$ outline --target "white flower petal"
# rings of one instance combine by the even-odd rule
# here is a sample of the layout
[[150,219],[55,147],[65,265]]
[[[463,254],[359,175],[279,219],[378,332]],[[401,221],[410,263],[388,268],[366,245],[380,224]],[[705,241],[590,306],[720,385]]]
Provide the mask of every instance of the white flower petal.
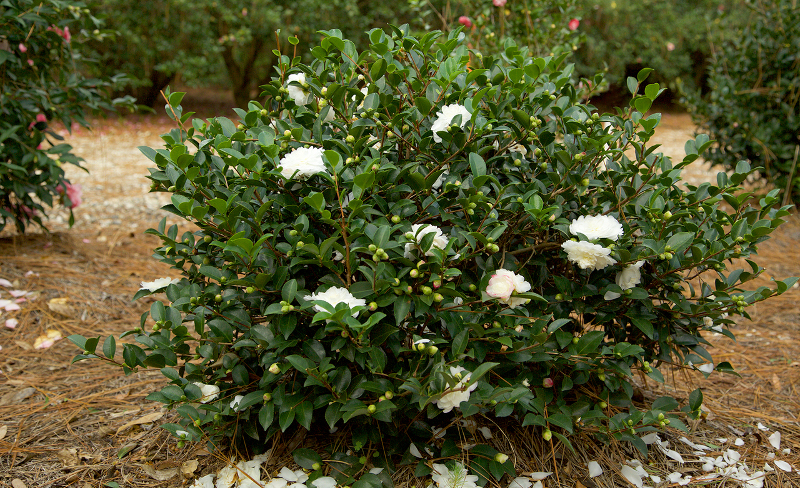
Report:
[[197,479],[194,482],[189,488],[214,488],[214,484],[213,480],[215,476],[214,474],[210,474]]
[[624,478],[632,484],[638,488],[643,488],[643,482],[641,476],[635,469],[630,467],[626,465],[621,467],[621,473]]
[[12,287],[13,285],[9,280],[0,278],[0,286],[7,287]]
[[168,277],[163,278],[159,278],[151,282],[141,282],[140,290],[143,289],[147,289],[148,291],[155,292],[162,289],[167,287],[168,285],[177,283],[181,280],[177,279],[172,279]]
[[283,156],[279,162],[281,173],[286,179],[307,177],[319,173],[327,172],[327,169],[322,158],[323,148],[312,147],[314,148],[298,147]]
[[781,434],[778,430],[768,437],[769,444],[770,443],[775,450],[780,449],[781,439]]
[[740,438],[736,438],[734,442],[735,445],[738,446],[742,446],[745,444],[743,440]]
[[327,476],[323,476],[310,483],[317,488],[334,488],[336,485],[336,481],[334,478]]
[[603,238],[616,241],[624,232],[621,224],[612,215],[602,215],[588,216],[582,215],[572,221],[569,227],[570,233],[576,236],[580,233],[590,240],[594,240]]
[[529,478],[525,477],[517,477],[510,482],[507,488],[531,488],[532,484]]
[[589,461],[587,466],[588,468],[589,473],[589,477],[592,478],[596,477],[602,474],[603,472],[602,468],[597,461]]
[[529,476],[532,480],[537,481],[542,480],[548,477],[554,473],[551,472],[534,472],[529,474]]
[[768,431],[770,430],[769,427],[768,427],[764,425],[760,422],[758,422],[757,427],[759,430],[764,431]]
[[460,127],[463,127],[467,122],[471,120],[472,114],[467,110],[465,106],[458,104],[451,104],[443,107],[437,114],[437,118],[432,124],[431,129],[433,132],[433,138],[436,143],[441,143],[442,139],[437,132],[446,131],[452,123],[454,118],[460,114],[461,118]]
[[788,463],[784,461],[780,460],[775,460],[774,463],[778,468],[786,472],[791,472],[792,470],[792,466]]

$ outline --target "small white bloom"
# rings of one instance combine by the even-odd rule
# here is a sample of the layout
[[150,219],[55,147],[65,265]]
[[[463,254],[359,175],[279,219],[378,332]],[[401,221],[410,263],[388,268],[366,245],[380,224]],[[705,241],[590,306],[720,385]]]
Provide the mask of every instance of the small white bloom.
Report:
[[288,76],[287,81],[287,86],[288,94],[297,105],[303,106],[311,102],[312,95],[303,88],[291,82],[295,82],[301,85],[307,81],[304,73],[296,73]]
[[609,239],[616,241],[624,232],[621,224],[612,215],[597,215],[595,216],[580,216],[571,223],[569,229],[573,235],[583,234],[588,240],[605,239]]
[[[328,288],[325,292],[317,293],[308,296],[306,300],[318,300],[326,302],[334,307],[335,307],[340,303],[345,303],[351,308],[359,306],[366,306],[366,300],[356,298],[345,288],[335,286]],[[318,305],[314,305],[314,309],[319,312],[325,312],[326,310],[322,307]],[[351,315],[355,318],[359,312],[355,312]]]
[[486,293],[491,297],[497,299],[513,308],[527,303],[527,299],[512,297],[512,293],[524,293],[530,291],[531,285],[520,275],[508,270],[502,268],[495,271],[487,284]]
[[323,172],[328,172],[322,158],[323,152],[323,148],[314,148],[298,147],[285,155],[280,159],[279,164],[281,168],[281,174],[287,179],[298,178],[302,178]]
[[469,474],[467,469],[461,462],[454,462],[452,470],[443,464],[434,463],[431,477],[438,488],[478,488],[476,483],[479,479],[479,476]]
[[582,241],[577,242],[573,241],[567,241],[562,244],[562,247],[567,253],[569,260],[576,263],[582,269],[590,269],[599,270],[616,263],[616,260],[610,257],[611,250],[602,246],[588,242]]
[[219,396],[220,390],[219,386],[204,384],[199,382],[195,382],[194,385],[198,387],[201,391],[202,398],[200,400],[201,403],[207,403],[214,400]]
[[177,283],[181,280],[177,279],[172,279],[168,277],[163,278],[159,278],[151,282],[141,282],[140,290],[145,289],[152,292],[155,292],[167,287],[168,285]]
[[714,368],[714,364],[712,363],[708,363],[698,366],[696,366],[696,369],[706,374],[709,374],[713,372]]
[[463,127],[471,119],[472,115],[466,108],[465,106],[458,104],[452,104],[442,107],[442,110],[437,113],[437,118],[433,123],[431,128],[433,132],[433,138],[435,142],[440,143],[442,142],[442,138],[438,135],[438,132],[447,130],[456,116],[461,115],[461,120],[460,127]]
[[588,464],[589,477],[592,478],[596,477],[602,474],[603,472],[602,467],[595,461],[589,461]]
[[441,187],[447,176],[449,175],[449,172],[446,168],[439,176],[432,186],[432,189],[437,190]]
[[344,259],[344,255],[340,252],[338,250],[334,250],[332,255],[332,259],[335,261],[340,261]]
[[237,410],[241,401],[244,397],[245,396],[240,395],[236,395],[232,401],[230,403],[230,408],[235,411]]
[[[447,246],[449,241],[440,228],[436,226],[427,224],[413,224],[411,232],[413,233],[418,244],[420,244],[427,234],[434,233],[433,241],[430,249],[425,252],[425,256],[434,256],[433,249],[445,249]],[[404,255],[408,260],[413,258],[412,250],[416,247],[411,243],[405,244]]]
[[[616,281],[617,285],[624,290],[630,289],[641,282],[641,267],[645,262],[641,260],[633,264],[627,266],[621,271],[616,274]],[[604,300],[611,300],[621,296],[619,293],[608,291],[604,296]]]
[[[452,389],[448,389],[442,394],[440,398],[433,400],[433,403],[445,413],[449,412],[454,408],[458,408],[462,402],[469,400],[471,392],[477,388],[477,382],[467,387],[465,386],[469,381],[471,375],[466,369],[460,366],[450,367],[450,374],[455,378],[461,378],[458,382]],[[462,375],[465,371],[467,373]]]

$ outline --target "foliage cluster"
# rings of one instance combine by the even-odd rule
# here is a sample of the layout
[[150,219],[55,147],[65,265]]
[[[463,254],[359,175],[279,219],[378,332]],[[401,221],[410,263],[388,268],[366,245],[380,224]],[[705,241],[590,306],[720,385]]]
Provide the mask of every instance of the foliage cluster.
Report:
[[[721,172],[716,183],[683,187],[680,172],[711,144],[706,136],[687,142],[687,157],[676,165],[648,145],[661,116],[644,115],[663,88],[645,82],[648,69],[627,81],[634,98],[626,109],[602,115],[579,99],[565,55],[536,57],[509,41],[496,57],[470,51],[460,31],[413,36],[405,26],[369,32],[369,48],[360,50],[337,30],[326,31],[309,65],[283,54],[279,74],[263,87],[263,98],[235,111],[240,118],[191,119],[181,108],[182,93],[168,93],[167,111],[178,122],[159,148],[141,148],[155,166],[150,173],[154,191],[173,194],[167,208],[196,231],[161,224],[150,232],[162,240],[154,255],[180,272],[180,279],[145,283],[137,297],[164,291],[168,302],[156,301],[121,346],[114,337],[70,337],[83,351],[75,360],[98,358],[118,364],[127,372],[159,367],[169,383],[149,396],[178,412],[181,423],[164,425],[183,442],[207,441],[212,448],[228,438],[261,450],[275,433],[339,428],[348,438],[326,452],[296,450],[294,459],[315,478],[333,475],[341,485],[393,486],[388,477],[401,465],[411,465],[419,477],[430,473],[429,459],[464,457],[482,482],[514,475],[514,466],[481,438],[453,426],[485,417],[500,418],[566,444],[577,428],[605,439],[627,440],[646,450],[638,434],[669,426],[684,428],[684,419],[698,414],[703,397],[696,391],[687,406],[665,396],[643,410],[632,402],[634,374],[662,382],[661,365],[699,365],[705,373],[730,370],[728,363],[714,364],[703,332],[714,331],[733,337],[727,326],[750,305],[787,290],[791,280],[745,292],[741,286],[762,272],[751,256],[788,213],[771,193],[752,208],[738,186],[751,171],[743,162],[731,177]],[[726,265],[737,257],[747,268],[728,270]],[[387,467],[380,475],[369,473],[371,467]]]
[[0,3],[0,230],[11,221],[21,233],[32,222],[44,228],[43,219],[48,208],[60,201],[70,208],[70,224],[73,220],[71,209],[78,204],[78,194],[65,178],[61,164],[80,164],[81,159],[72,154],[70,145],[57,142],[64,139],[49,127],[56,121],[71,129],[73,122],[88,128],[85,117],[88,112],[113,109],[117,106],[131,103],[128,99],[110,100],[107,92],[119,79],[84,78],[79,69],[89,61],[82,54],[80,46],[100,23],[81,2],[53,0],[38,1],[26,0],[8,0]]
[[734,33],[728,41],[718,46],[708,69],[710,91],[706,96],[690,91],[685,99],[700,130],[707,132],[717,142],[708,153],[707,160],[726,169],[734,168],[739,160],[747,160],[772,185],[787,191],[786,200],[800,201],[800,176],[797,166],[800,149],[800,5],[790,0],[756,0],[749,3],[752,21]]
[[579,9],[582,16],[580,28],[585,32],[585,41],[576,53],[577,71],[587,77],[601,71],[606,72],[609,83],[622,87],[627,77],[634,75],[645,66],[655,69],[654,79],[676,93],[680,83],[689,88],[701,88],[705,85],[706,69],[713,42],[735,36],[733,26],[741,26],[748,22],[742,0],[685,0],[670,2],[652,0],[636,2],[605,0],[583,0]]

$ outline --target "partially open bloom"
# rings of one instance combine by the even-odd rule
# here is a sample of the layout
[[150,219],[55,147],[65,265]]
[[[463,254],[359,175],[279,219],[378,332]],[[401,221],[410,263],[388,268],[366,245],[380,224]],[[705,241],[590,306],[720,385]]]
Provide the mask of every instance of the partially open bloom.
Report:
[[476,483],[479,479],[478,476],[468,474],[467,468],[460,462],[455,462],[452,469],[443,464],[434,463],[431,477],[437,488],[478,488]]
[[434,133],[433,138],[435,142],[440,143],[442,142],[442,138],[438,135],[438,132],[447,130],[452,123],[454,118],[460,115],[461,117],[460,127],[462,127],[471,119],[472,115],[466,108],[465,106],[458,104],[452,104],[442,107],[442,110],[437,113],[437,118],[432,125],[431,129]]
[[168,285],[177,283],[181,280],[177,279],[172,279],[168,277],[163,278],[159,278],[151,282],[140,282],[140,289],[146,289],[152,292],[155,292],[167,287]]
[[[439,227],[427,224],[413,224],[411,232],[413,233],[418,244],[422,242],[423,239],[427,234],[434,233],[433,241],[430,249],[425,252],[425,256],[434,256],[433,249],[444,249],[447,247],[449,240],[443,233]],[[415,246],[411,243],[406,243],[404,251],[405,258],[411,259],[413,256],[411,253]]]
[[604,238],[616,241],[624,232],[621,224],[612,215],[606,215],[584,216],[582,215],[571,222],[569,229],[573,235],[583,234],[588,240],[594,240]]
[[311,102],[312,95],[302,87],[296,85],[298,84],[302,85],[306,82],[305,73],[296,73],[288,76],[287,81],[287,86],[288,94],[297,105],[303,106]]
[[512,297],[512,293],[524,293],[531,290],[531,285],[524,278],[524,277],[506,269],[497,269],[487,284],[486,292],[490,297],[495,298],[512,307],[516,307],[526,303],[528,299]]
[[468,16],[460,16],[458,20],[458,22],[468,28],[472,27],[472,23]]
[[568,24],[568,28],[572,31],[576,30],[579,26],[580,25],[580,21],[577,19],[574,18],[570,20]]
[[20,43],[18,47],[20,52],[24,53],[27,52],[28,49],[27,48],[24,44]]
[[[64,183],[58,185],[56,189],[59,194],[63,194],[65,193],[70,202],[67,208],[74,209],[82,203],[82,187],[78,184],[72,184],[66,181],[62,182]],[[37,118],[38,121],[38,115]]]
[[[308,296],[306,300],[317,300],[326,302],[335,307],[340,303],[345,303],[351,308],[359,306],[366,306],[366,300],[356,298],[345,288],[333,286],[329,288],[325,291],[320,293],[315,293]],[[327,311],[319,305],[314,305],[314,309],[319,312]],[[358,312],[354,312],[351,316],[356,317]]]
[[507,1],[508,0],[493,0],[493,5],[497,7],[503,7],[506,5]]
[[194,385],[198,387],[201,391],[202,396],[200,400],[201,403],[207,403],[214,400],[219,396],[220,390],[218,386],[214,385],[204,384],[199,382],[195,382]]
[[322,158],[323,148],[312,148],[298,147],[282,157],[280,161],[281,172],[284,177],[288,179],[308,177],[317,173],[328,172]]
[[454,377],[460,377],[458,383],[452,388],[447,390],[440,398],[432,402],[445,413],[450,412],[453,408],[457,408],[464,401],[469,400],[471,392],[477,388],[477,382],[467,387],[466,386],[471,376],[469,372],[462,375],[467,370],[460,366],[450,367],[450,374]]
[[562,244],[562,247],[567,253],[569,260],[576,263],[582,269],[590,269],[599,270],[616,263],[616,260],[610,257],[611,250],[602,246],[588,242],[582,241],[578,242],[572,241],[567,241]]
[[[623,270],[617,273],[616,280],[617,285],[624,290],[630,289],[641,282],[641,273],[640,268],[644,263],[643,259],[635,263],[625,267]],[[604,300],[612,300],[621,296],[619,293],[608,291],[604,296]]]

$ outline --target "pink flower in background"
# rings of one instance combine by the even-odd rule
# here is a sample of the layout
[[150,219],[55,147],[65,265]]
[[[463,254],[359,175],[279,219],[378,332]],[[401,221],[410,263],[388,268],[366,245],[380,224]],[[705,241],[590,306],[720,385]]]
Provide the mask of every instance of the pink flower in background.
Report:
[[459,17],[458,22],[468,28],[472,27],[472,23],[468,16],[463,16]]
[[30,65],[28,66],[32,66],[34,65],[34,61],[32,59],[28,59],[27,62]]
[[69,27],[65,27],[62,33],[61,34],[63,38],[64,38],[67,43],[71,42],[71,34],[69,30]]
[[27,52],[28,49],[27,48],[24,44],[20,43],[19,46],[19,50],[24,53]]
[[669,51],[673,51],[675,48],[675,44],[671,42],[668,42],[666,45],[666,49]]
[[78,184],[72,184],[66,181],[56,187],[57,193],[64,193],[66,188],[66,195],[69,199],[71,203],[69,207],[70,209],[74,209],[82,203],[82,187]]
[[568,24],[568,28],[572,31],[576,30],[579,26],[580,25],[580,21],[578,19],[572,18]]
[[506,5],[507,1],[508,0],[493,0],[493,5],[497,7],[503,7]]

